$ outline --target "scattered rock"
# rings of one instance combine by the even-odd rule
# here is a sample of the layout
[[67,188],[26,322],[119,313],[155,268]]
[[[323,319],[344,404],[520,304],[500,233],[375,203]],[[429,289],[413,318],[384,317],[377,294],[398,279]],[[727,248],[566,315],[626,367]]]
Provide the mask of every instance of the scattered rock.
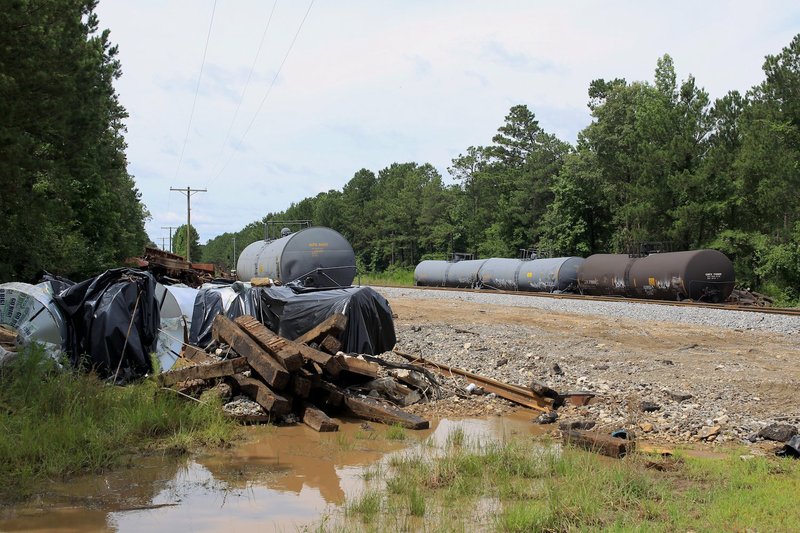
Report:
[[652,432],[654,428],[653,424],[652,424],[648,422],[644,422],[644,423],[639,424],[639,427],[643,432],[648,433]]
[[595,427],[596,423],[594,422],[596,421],[585,420],[581,421],[565,421],[560,423],[559,427],[562,431],[571,430],[589,430]]
[[549,424],[553,423],[558,419],[558,415],[556,411],[548,411],[550,412],[543,413],[536,418],[535,421],[538,424]]
[[794,435],[783,447],[783,448],[777,451],[776,454],[781,457],[789,457],[797,459],[800,458],[800,435]]
[[610,366],[606,365],[597,365],[593,367],[596,370],[608,370]]
[[534,380],[530,382],[529,389],[535,393],[546,398],[559,399],[560,397],[559,393],[550,387],[538,381]]
[[553,375],[560,376],[565,374],[558,363],[553,363],[552,367],[551,368],[551,374]]
[[672,391],[667,391],[667,396],[671,399],[677,402],[681,402],[686,401],[694,397],[692,394],[680,392]]
[[640,404],[640,410],[643,412],[653,412],[657,411],[661,409],[660,405],[654,402],[648,401],[642,401]]
[[370,424],[367,422],[362,422],[360,426],[361,429],[365,431],[374,431],[374,427]]
[[787,442],[798,433],[796,427],[786,424],[779,424],[771,424],[762,429],[758,432],[758,436],[765,439],[780,442]]
[[495,365],[495,368],[499,368],[507,364],[508,363],[508,359],[506,358],[502,358],[498,360]]
[[721,430],[721,426],[703,426],[697,434],[697,438],[701,440],[710,441],[715,440]]

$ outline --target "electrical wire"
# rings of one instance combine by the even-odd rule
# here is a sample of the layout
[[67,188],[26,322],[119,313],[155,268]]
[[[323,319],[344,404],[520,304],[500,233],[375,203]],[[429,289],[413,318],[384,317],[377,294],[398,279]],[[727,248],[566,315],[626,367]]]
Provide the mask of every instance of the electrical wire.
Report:
[[[259,105],[247,127],[240,138],[237,143],[236,148],[238,150],[255,122],[264,104],[268,98],[275,84],[277,79],[289,56],[304,24],[307,19],[315,0],[311,0],[308,8],[285,54],[281,63]],[[209,185],[218,178],[224,171],[233,158],[237,151],[234,150],[221,169],[208,183]]]
[[197,83],[194,97],[186,133],[176,169],[175,174],[175,178],[177,179],[181,166],[193,119],[195,111],[197,99],[204,69],[210,37],[212,30],[217,1],[218,0],[214,0],[211,17],[208,29],[201,65],[200,72]]
[[246,80],[234,113],[225,136],[218,155],[218,161],[222,158],[224,151],[232,132],[235,123],[241,108],[243,100],[250,82],[259,57],[276,8],[278,0],[275,0],[271,10],[263,32]]

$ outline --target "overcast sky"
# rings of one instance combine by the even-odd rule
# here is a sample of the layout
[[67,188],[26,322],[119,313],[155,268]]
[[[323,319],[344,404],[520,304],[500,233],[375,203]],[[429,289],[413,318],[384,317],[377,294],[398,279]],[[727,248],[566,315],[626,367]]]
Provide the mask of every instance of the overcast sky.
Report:
[[[448,179],[447,165],[470,145],[487,145],[511,106],[524,103],[534,111],[544,129],[571,143],[590,120],[586,105],[588,84],[596,77],[651,81],[657,58],[667,52],[674,58],[679,80],[693,74],[714,99],[733,89],[744,91],[763,80],[763,57],[780,51],[800,29],[800,2],[641,2],[384,1],[284,0],[216,0],[185,0],[99,0],[100,27],[111,29],[111,40],[119,45],[123,76],[115,85],[127,112],[128,164],[152,218],[147,224],[148,235],[161,246],[162,226],[177,226],[186,221],[186,198],[169,187],[209,188],[192,197],[192,221],[204,242],[320,192],[340,188],[362,167],[377,171],[395,162],[430,162]],[[202,76],[201,67],[213,9],[214,13]]]

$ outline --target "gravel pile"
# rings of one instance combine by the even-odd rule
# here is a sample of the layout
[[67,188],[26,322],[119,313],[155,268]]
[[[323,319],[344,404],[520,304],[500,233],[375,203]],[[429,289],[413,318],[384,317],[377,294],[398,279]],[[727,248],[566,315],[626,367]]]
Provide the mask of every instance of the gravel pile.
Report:
[[[603,430],[625,429],[636,433],[639,438],[665,443],[762,443],[765,450],[777,443],[764,441],[764,429],[777,423],[800,429],[800,404],[792,400],[800,382],[795,361],[800,354],[798,338],[783,334],[798,330],[796,318],[752,313],[680,308],[642,304],[550,300],[492,294],[460,293],[393,288],[380,290],[403,311],[395,321],[399,350],[526,388],[533,380],[561,392],[590,391],[596,394],[596,402],[586,406],[562,406],[550,427],[555,428],[566,422],[593,422]],[[447,378],[448,388],[461,387],[461,397],[455,395],[420,409],[423,414],[442,417],[504,414],[509,405],[500,398],[466,396],[464,389],[470,384],[459,377]],[[565,312],[578,307],[568,327],[554,326],[552,319],[508,324],[482,305],[527,306]],[[696,323],[740,330],[714,335],[708,329],[671,326],[638,328],[628,320],[610,335],[603,320],[580,316],[610,309],[629,319],[654,320]],[[463,307],[435,301],[430,298],[465,301]],[[382,357],[403,363],[399,356],[389,353]],[[531,410],[532,421],[539,414]]]
[[555,312],[583,314],[651,321],[667,321],[733,329],[767,331],[791,335],[800,333],[800,317],[751,312],[733,311],[703,308],[691,308],[665,305],[579,300],[563,300],[501,294],[496,294],[488,291],[479,293],[471,292],[441,291],[404,288],[375,287],[387,298],[398,297],[428,299],[457,300],[481,304],[529,307]]

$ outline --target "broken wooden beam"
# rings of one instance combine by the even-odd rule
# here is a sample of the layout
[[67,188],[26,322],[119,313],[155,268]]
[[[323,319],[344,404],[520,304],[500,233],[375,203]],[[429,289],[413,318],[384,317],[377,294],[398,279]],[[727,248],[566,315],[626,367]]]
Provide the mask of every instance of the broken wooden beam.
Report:
[[340,351],[342,347],[342,343],[338,339],[331,335],[327,335],[320,342],[320,349],[325,352],[334,355]]
[[366,397],[357,397],[346,395],[344,397],[344,403],[351,414],[355,417],[390,425],[399,425],[405,428],[412,429],[429,429],[429,421],[418,416],[387,405],[374,399]]
[[337,339],[346,328],[348,320],[346,315],[340,313],[336,313],[328,317],[322,322],[307,332],[293,340],[299,343],[306,343],[306,344],[320,340],[329,335]]
[[339,355],[335,357],[345,371],[369,377],[374,379],[379,377],[380,365],[365,360],[360,358],[346,355]]
[[[285,349],[298,352],[302,356],[301,363],[303,359],[317,363],[329,374],[335,378],[341,371],[341,366],[333,356],[320,351],[303,344],[292,341],[279,336],[265,327],[260,333],[268,347],[268,352],[271,350],[281,351]],[[238,320],[243,317],[238,317],[237,322]],[[255,321],[251,316],[250,318]]]
[[199,364],[215,362],[219,361],[201,349],[195,346],[189,345],[184,345],[182,353],[182,357],[188,360]]
[[484,388],[486,392],[494,393],[510,401],[543,412],[548,412],[552,410],[553,400],[539,395],[523,387],[502,382],[472,373],[462,369],[432,362],[419,357],[408,354],[398,350],[394,350],[395,353],[415,364],[431,369],[446,377],[451,377],[456,374],[466,378]]
[[239,373],[249,369],[249,365],[245,359],[241,357],[231,359],[207,364],[199,364],[163,373],[159,375],[158,380],[162,386],[170,386],[176,383],[190,380],[203,379],[203,380],[224,377]]
[[292,349],[285,340],[271,331],[252,316],[243,315],[235,318],[234,322],[248,334],[255,342],[279,361],[290,372],[294,372],[303,366],[303,359],[298,349]]
[[343,391],[334,385],[325,381],[321,380],[318,383],[314,384],[313,391],[318,399],[317,404],[323,404],[332,407],[339,407],[344,401],[344,395]]
[[633,441],[610,436],[593,431],[577,430],[567,430],[562,432],[562,438],[564,442],[591,451],[607,456],[615,458],[621,458],[635,450],[635,442]]
[[267,352],[261,348],[258,344],[235,323],[223,315],[218,315],[213,322],[212,331],[214,337],[229,344],[234,350],[247,360],[249,364],[264,380],[267,384],[276,389],[284,389],[288,384],[290,375],[288,371]]
[[292,374],[292,379],[290,387],[293,395],[302,398],[308,398],[311,392],[312,384],[310,380],[299,373]]
[[286,398],[273,391],[263,383],[255,379],[247,377],[241,374],[235,374],[230,377],[235,383],[241,392],[263,407],[267,412],[275,414],[285,414],[291,411],[291,402]]
[[338,431],[339,427],[337,423],[330,418],[325,413],[307,401],[302,404],[300,415],[304,424],[319,432],[331,432]]

